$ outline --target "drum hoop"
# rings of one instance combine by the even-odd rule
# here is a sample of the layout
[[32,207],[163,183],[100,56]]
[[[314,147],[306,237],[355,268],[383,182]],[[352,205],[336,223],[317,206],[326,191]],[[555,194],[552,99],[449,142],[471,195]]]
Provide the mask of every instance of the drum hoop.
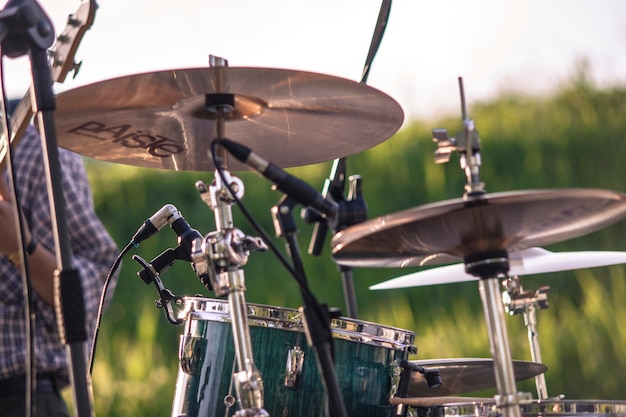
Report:
[[[600,400],[572,400],[550,399],[548,400],[533,400],[520,406],[524,415],[540,415],[544,416],[551,415],[581,416],[588,415],[604,416],[613,417],[626,415],[626,401]],[[495,402],[491,401],[479,402],[481,401],[465,402],[457,402],[451,403],[447,403],[442,406],[446,411],[445,416],[486,415],[496,410]]]
[[[360,320],[340,317],[331,321],[331,329],[334,338],[397,350],[404,350],[412,346],[415,336],[413,332],[407,330]],[[285,330],[303,332],[301,313],[295,309],[247,303],[249,326],[259,327],[278,328]],[[184,307],[177,316],[184,320],[203,320],[223,322],[230,322],[230,307],[226,300],[197,297],[183,297]]]

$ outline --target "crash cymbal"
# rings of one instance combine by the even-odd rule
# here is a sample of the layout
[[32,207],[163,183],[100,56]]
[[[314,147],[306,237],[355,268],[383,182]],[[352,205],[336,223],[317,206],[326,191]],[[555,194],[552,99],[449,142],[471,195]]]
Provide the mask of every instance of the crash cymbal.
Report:
[[616,222],[626,214],[626,195],[614,191],[590,189],[558,189],[552,190],[521,191],[486,194],[479,198],[459,199],[426,205],[380,217],[349,227],[335,234],[331,241],[333,257],[341,265],[365,267],[396,267],[419,266],[456,262],[469,256],[496,251],[505,251],[513,252],[537,246],[543,246],[581,236]]
[[[430,389],[423,375],[419,372],[412,372],[407,395],[411,397],[429,397],[448,396],[496,387],[496,382],[493,363],[492,359],[470,358],[448,358],[450,359],[426,360],[418,360],[409,362],[428,369],[438,369],[442,383],[439,388]],[[513,368],[516,381],[521,381],[542,374],[548,369],[541,363],[513,360]]]
[[[217,107],[231,109],[223,116],[224,137],[243,144],[281,168],[327,161],[357,153],[388,139],[399,129],[403,121],[403,113],[398,103],[380,91],[361,83],[326,75],[292,70],[233,67],[212,67],[208,68],[180,69],[133,75],[100,82],[64,92],[57,96],[56,125],[59,145],[83,155],[103,160],[137,166],[186,171],[205,171],[215,169],[210,154],[210,142],[217,137],[218,118],[215,111]],[[248,170],[246,166],[230,158],[229,170]]]
[[[582,252],[578,251],[557,253],[538,248],[531,248],[511,253],[509,257],[509,276],[518,276],[538,274],[620,264],[626,263],[626,252],[606,251],[594,251]],[[395,278],[386,281],[369,287],[372,290],[402,288],[471,281],[479,279],[475,276],[465,273],[465,264],[456,264],[425,270]]]

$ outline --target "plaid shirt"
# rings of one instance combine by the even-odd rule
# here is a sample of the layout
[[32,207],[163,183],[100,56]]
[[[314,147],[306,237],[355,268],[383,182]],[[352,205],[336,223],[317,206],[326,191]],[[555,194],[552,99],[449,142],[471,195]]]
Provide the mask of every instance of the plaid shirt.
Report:
[[[95,214],[89,185],[81,156],[59,148],[59,160],[62,172],[62,186],[66,203],[66,220],[73,257],[73,267],[78,271],[82,281],[88,334],[93,334],[94,327],[104,281],[118,253],[118,248]],[[33,125],[29,127],[18,145],[13,161],[22,209],[33,235],[39,244],[51,251],[55,251],[40,137]],[[0,380],[25,373],[26,339],[22,277],[19,269],[13,266],[8,259],[0,255]],[[33,289],[35,321],[35,340],[34,344],[37,372],[55,372],[63,376],[67,375],[66,346],[61,343],[54,308],[43,301]],[[111,282],[110,291],[115,288]],[[4,180],[8,180],[5,171]]]

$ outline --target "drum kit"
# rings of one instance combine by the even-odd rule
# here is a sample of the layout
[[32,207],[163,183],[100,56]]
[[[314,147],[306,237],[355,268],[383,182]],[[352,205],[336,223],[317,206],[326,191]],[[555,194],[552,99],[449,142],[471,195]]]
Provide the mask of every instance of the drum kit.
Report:
[[[433,130],[438,145],[435,162],[445,162],[457,151],[468,181],[462,198],[422,206],[368,220],[350,217],[351,201],[337,202],[327,188],[320,194],[280,169],[348,157],[390,138],[400,127],[404,116],[398,104],[385,94],[362,83],[302,71],[229,67],[225,59],[212,57],[208,68],[163,71],[108,80],[58,94],[56,122],[60,145],[92,158],[131,165],[172,170],[215,171],[212,184],[196,183],[201,198],[214,212],[216,231],[203,236],[188,226],[175,226],[184,217],[169,204],[149,220],[174,227],[184,253],[148,262],[135,258],[142,265],[141,278],[157,285],[169,321],[184,326],[180,339],[178,373],[171,417],[227,415],[242,416],[361,416],[476,415],[599,414],[626,415],[626,402],[574,401],[548,397],[535,328],[534,309],[547,307],[547,286],[534,293],[522,290],[516,275],[625,263],[626,254],[615,252],[557,254],[538,247],[578,237],[614,223],[626,215],[626,194],[596,189],[537,190],[488,194],[480,178],[480,141],[472,120],[468,118],[460,79],[464,130],[451,139],[444,130]],[[431,269],[378,284],[372,290],[477,280],[485,314],[492,359],[408,360],[416,351],[412,331],[341,316],[317,302],[309,289],[293,235],[292,208],[299,203],[316,214],[316,222],[336,231],[331,240],[333,260],[342,267],[396,267],[437,265],[461,260],[462,264]],[[304,306],[298,310],[246,303],[244,269],[251,251],[274,246],[267,237],[248,237],[233,225],[232,205],[241,203],[245,186],[232,172],[253,169],[269,179],[286,195],[279,206],[272,208],[277,236],[286,238],[291,259],[282,261],[299,282]],[[159,276],[176,258],[189,261],[198,277],[218,298],[176,297],[163,288]],[[525,315],[534,362],[512,360],[504,318],[505,312]],[[516,382],[535,377],[539,399],[517,391]],[[494,398],[465,397],[461,394],[496,387]],[[499,291],[501,279],[507,282],[505,297]],[[271,156],[271,163],[259,155]]]
[[[192,229],[174,206],[167,204],[146,222],[152,233],[169,224],[179,237],[179,246],[148,262],[135,255],[143,281],[156,284],[168,322],[183,325],[179,348],[179,366],[171,417],[231,416],[361,416],[365,417],[467,415],[516,417],[523,415],[556,414],[626,415],[626,402],[572,401],[548,397],[542,376],[548,367],[542,364],[534,324],[534,309],[547,306],[546,288],[531,293],[523,291],[513,275],[568,268],[558,261],[542,262],[555,254],[536,248],[571,239],[607,226],[626,216],[626,195],[613,191],[589,189],[542,190],[488,194],[480,178],[480,139],[467,112],[461,79],[463,131],[453,138],[439,128],[432,132],[437,145],[435,162],[447,162],[456,151],[468,181],[462,198],[426,205],[365,221],[356,180],[352,197],[343,201],[329,188],[320,193],[280,168],[344,159],[387,140],[401,127],[404,112],[394,99],[365,84],[367,71],[361,83],[330,76],[292,70],[229,67],[225,59],[211,56],[209,67],[145,73],[109,80],[59,93],[54,114],[58,145],[86,156],[127,165],[182,171],[214,171],[213,183],[196,182],[197,191],[213,212],[216,230],[204,236]],[[416,351],[412,331],[345,317],[318,302],[309,287],[297,244],[292,210],[297,203],[307,207],[309,220],[334,231],[331,243],[333,260],[343,268],[435,265],[463,261],[462,266],[446,267],[407,277],[380,284],[376,289],[436,283],[477,279],[486,320],[492,359],[408,360]],[[261,237],[248,236],[235,227],[231,207],[237,203],[243,210],[244,183],[232,172],[253,169],[272,181],[286,195],[271,211],[277,236],[286,240],[291,261],[281,255],[263,231]],[[299,284],[304,306],[297,310],[247,303],[244,269],[251,251],[272,249]],[[159,276],[176,260],[188,261],[203,284],[219,298],[177,297],[164,288]],[[526,315],[534,362],[512,360],[504,318],[505,311]],[[576,268],[626,262],[622,253],[603,253],[590,259],[576,256]],[[536,377],[539,399],[517,391],[516,381]],[[494,398],[463,397],[459,395],[487,388],[497,388]],[[45,100],[43,123],[48,130],[52,107]],[[506,298],[498,292],[501,278],[507,280]],[[131,243],[145,237],[141,228]],[[44,54],[38,50],[34,56],[44,62]],[[52,85],[47,77],[37,85]]]

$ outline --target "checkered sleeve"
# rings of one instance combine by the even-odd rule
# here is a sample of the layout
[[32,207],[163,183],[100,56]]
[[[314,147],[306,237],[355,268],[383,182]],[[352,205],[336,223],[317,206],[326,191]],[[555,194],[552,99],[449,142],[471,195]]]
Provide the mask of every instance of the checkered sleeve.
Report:
[[[72,264],[80,276],[85,309],[85,320],[89,342],[93,333],[104,282],[119,252],[117,246],[95,212],[90,187],[81,155],[59,148],[59,160],[61,171],[61,187],[65,204],[63,209],[72,256]],[[55,239],[53,233],[53,223],[48,196],[46,174],[43,162],[41,142],[35,128],[31,126],[27,130],[18,148],[19,156],[16,161],[16,178],[19,195],[20,204],[32,234],[40,245],[55,253]],[[36,296],[34,303],[37,316],[36,327],[38,367],[46,369],[63,368],[64,354],[60,341],[55,309]],[[0,270],[4,275],[9,276],[0,287],[8,290],[7,296],[15,303],[19,302],[21,284],[18,271],[6,262],[1,262]],[[0,343],[0,357],[12,355],[17,345],[6,346],[4,350]],[[113,293],[117,277],[113,276],[109,289],[109,294]],[[4,333],[4,337],[22,339],[16,334],[8,335]],[[19,325],[10,333],[22,333]],[[10,359],[11,364],[18,361]]]

